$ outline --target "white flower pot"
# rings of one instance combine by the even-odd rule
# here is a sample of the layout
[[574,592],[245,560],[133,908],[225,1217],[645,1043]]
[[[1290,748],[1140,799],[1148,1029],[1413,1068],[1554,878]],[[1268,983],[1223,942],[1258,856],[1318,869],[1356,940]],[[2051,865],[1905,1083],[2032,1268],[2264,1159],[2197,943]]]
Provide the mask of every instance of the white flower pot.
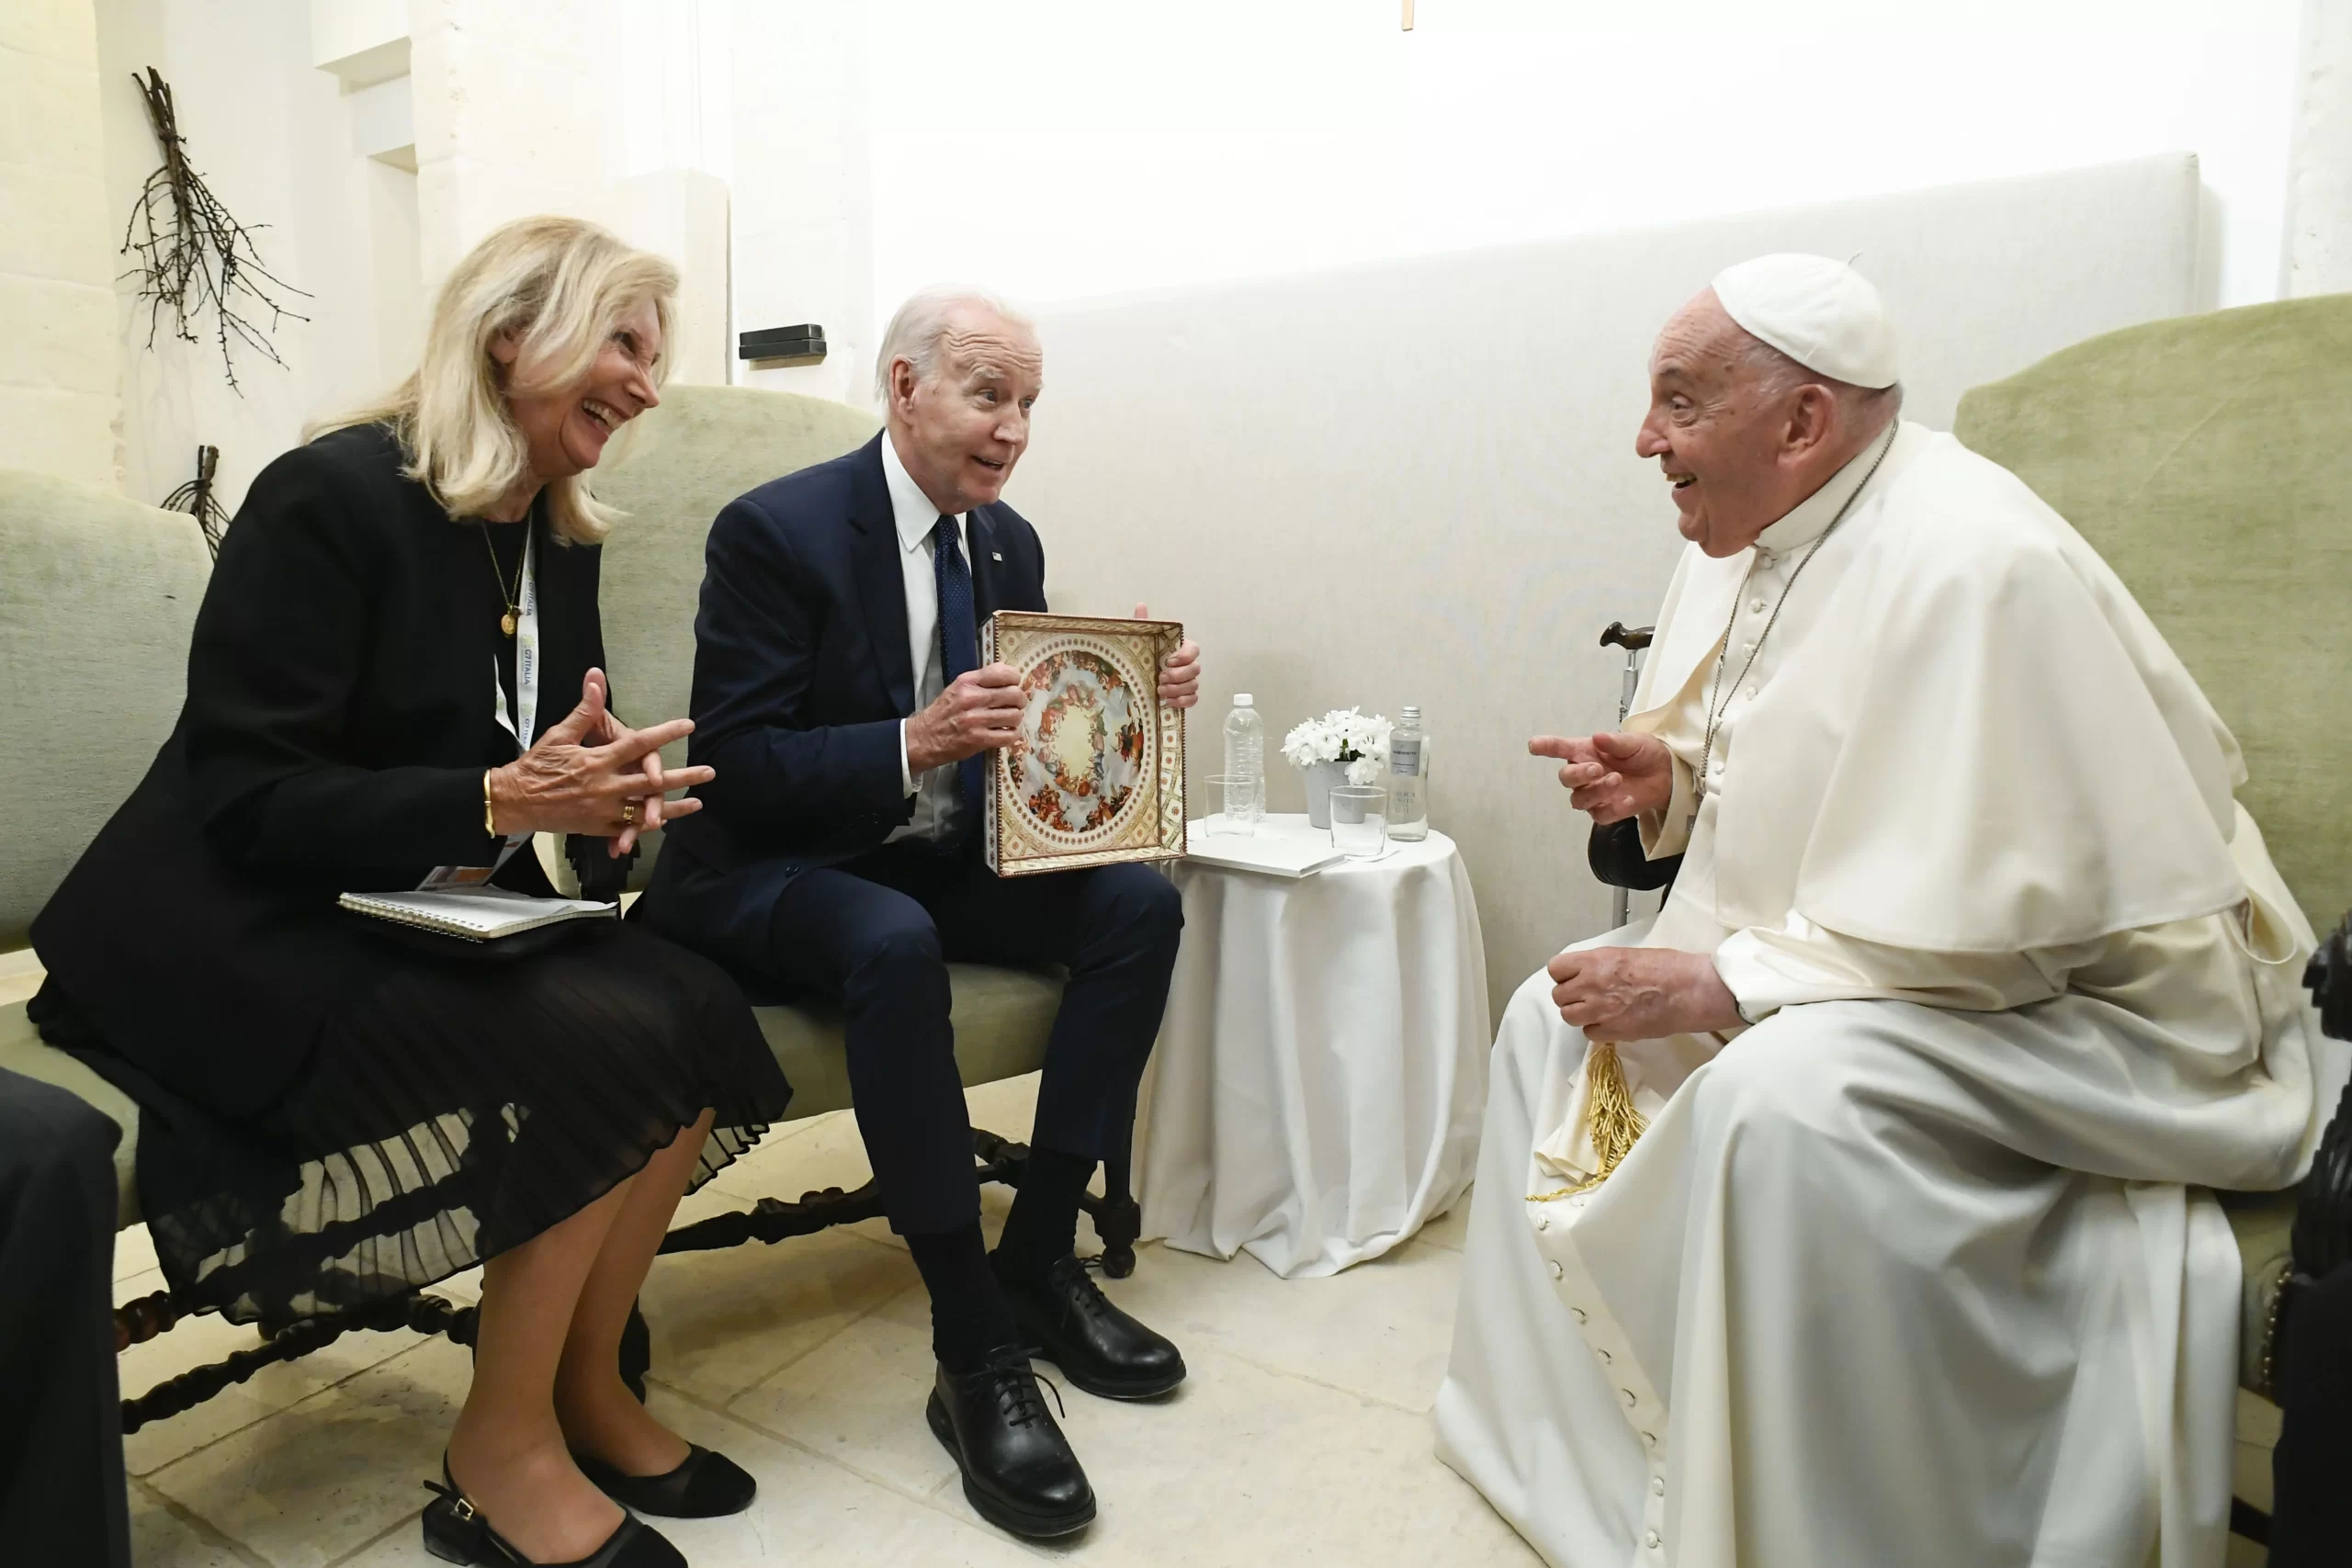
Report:
[[1347,782],[1346,763],[1335,761],[1312,762],[1304,770],[1307,804],[1307,815],[1311,827],[1327,830],[1330,825],[1329,795],[1331,789]]

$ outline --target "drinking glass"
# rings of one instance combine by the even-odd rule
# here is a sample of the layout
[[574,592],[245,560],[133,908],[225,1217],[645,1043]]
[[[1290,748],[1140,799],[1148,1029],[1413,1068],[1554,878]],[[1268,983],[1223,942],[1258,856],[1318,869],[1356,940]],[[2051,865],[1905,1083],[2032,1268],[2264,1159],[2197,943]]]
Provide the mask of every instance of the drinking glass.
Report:
[[1210,835],[1255,836],[1262,810],[1261,781],[1249,775],[1212,775],[1209,783],[1223,805],[1220,812],[1208,819],[1207,830]]
[[1329,791],[1329,807],[1333,847],[1352,860],[1375,859],[1385,852],[1387,791],[1374,786],[1338,785]]

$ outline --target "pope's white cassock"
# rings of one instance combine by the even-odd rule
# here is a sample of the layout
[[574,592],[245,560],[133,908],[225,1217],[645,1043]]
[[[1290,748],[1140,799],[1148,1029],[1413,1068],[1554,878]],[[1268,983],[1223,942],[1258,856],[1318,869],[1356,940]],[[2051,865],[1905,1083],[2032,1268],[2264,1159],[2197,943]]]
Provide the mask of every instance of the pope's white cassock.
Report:
[[[2206,1189],[2275,1189],[2300,1177],[2346,1068],[2298,988],[2312,938],[2233,792],[2245,774],[2234,741],[2120,580],[2023,482],[1941,434],[1899,423],[1746,551],[1718,560],[1689,548],[1670,583],[1629,728],[1658,735],[1676,758],[1673,804],[1642,827],[1650,853],[1686,855],[1662,911],[1595,941],[1712,953],[1749,1027],[1621,1046],[1625,1077],[1650,1127],[1603,1186],[1566,1197],[1597,1166],[1586,1120],[1583,1033],[1560,1021],[1540,973],[1519,990],[1498,1032],[1452,1365],[1436,1406],[1440,1450],[1557,1568],[1891,1568],[2064,1565],[2219,1564],[2225,1547],[2241,1269],[2227,1222]],[[1727,637],[1726,682],[1758,653],[1728,701],[1693,815],[1709,682]],[[1815,542],[1821,545],[1758,649],[1767,619]]]

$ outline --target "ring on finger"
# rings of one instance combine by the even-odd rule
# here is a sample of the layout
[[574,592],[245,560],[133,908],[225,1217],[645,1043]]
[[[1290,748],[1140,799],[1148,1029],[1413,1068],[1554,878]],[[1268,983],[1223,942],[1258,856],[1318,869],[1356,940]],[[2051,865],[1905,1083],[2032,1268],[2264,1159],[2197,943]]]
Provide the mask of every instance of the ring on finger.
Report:
[[621,809],[621,818],[625,827],[632,827],[637,825],[639,815],[639,804],[634,800],[624,801]]

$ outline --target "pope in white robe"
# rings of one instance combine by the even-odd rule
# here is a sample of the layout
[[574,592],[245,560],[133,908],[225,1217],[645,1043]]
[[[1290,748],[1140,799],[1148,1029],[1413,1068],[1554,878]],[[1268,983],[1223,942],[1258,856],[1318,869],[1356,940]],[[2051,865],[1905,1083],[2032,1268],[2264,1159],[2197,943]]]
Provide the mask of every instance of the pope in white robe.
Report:
[[1435,1410],[1440,1450],[1557,1568],[2209,1567],[2225,1552],[2241,1280],[2235,1244],[2210,1190],[2271,1190],[2301,1178],[2346,1069],[2297,984],[2313,938],[2233,792],[2245,776],[2234,741],[2128,591],[2075,532],[2014,476],[1940,434],[1901,421],[1893,336],[1874,290],[1849,267],[1817,257],[1771,256],[1728,270],[1661,333],[1639,449],[1672,480],[1686,539],[1624,735],[1537,741],[1596,822],[1637,818],[1646,852],[1684,858],[1661,910],[1562,954],[1518,991],[1498,1031],[1452,1364]]

